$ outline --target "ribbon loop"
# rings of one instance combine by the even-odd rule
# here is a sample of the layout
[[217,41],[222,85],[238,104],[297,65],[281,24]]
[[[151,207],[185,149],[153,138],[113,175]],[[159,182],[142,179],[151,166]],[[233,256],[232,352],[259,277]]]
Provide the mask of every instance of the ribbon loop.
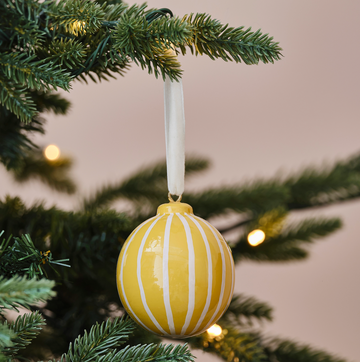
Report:
[[183,194],[184,190],[185,164],[185,123],[184,106],[182,82],[181,79],[178,81],[171,81],[167,75],[164,84],[165,126],[166,150],[167,177],[168,189],[170,194],[180,196]]

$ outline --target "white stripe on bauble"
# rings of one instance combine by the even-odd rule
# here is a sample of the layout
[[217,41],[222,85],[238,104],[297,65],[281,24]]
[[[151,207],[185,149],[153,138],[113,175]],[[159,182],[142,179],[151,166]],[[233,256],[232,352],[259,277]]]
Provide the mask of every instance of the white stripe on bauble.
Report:
[[234,262],[231,251],[228,248],[227,251],[229,255],[231,264],[232,276],[232,283],[231,290],[228,301],[226,307],[227,308],[229,306],[233,295],[235,282],[235,271]]
[[148,237],[150,232],[155,225],[159,219],[163,217],[163,215],[162,215],[156,219],[151,225],[146,232],[142,240],[139,250],[137,260],[137,277],[140,290],[141,299],[146,312],[151,320],[158,329],[164,334],[168,334],[160,325],[155,318],[149,308],[146,301],[145,291],[144,290],[141,278],[141,259],[143,251],[144,246],[147,238]]
[[138,227],[127,244],[124,251],[122,261],[121,259],[120,278],[120,282],[123,295],[126,304],[128,308],[137,321],[146,329],[151,332],[152,332],[152,330],[142,323],[142,322],[134,312],[131,307],[127,299],[126,294],[124,288],[123,278],[123,274],[124,262],[127,251],[130,245],[130,244],[135,236],[140,230],[140,229],[146,225],[152,220],[158,216],[156,216],[148,220]]
[[206,302],[203,310],[201,316],[192,332],[189,334],[193,334],[199,328],[205,317],[209,309],[211,300],[212,292],[212,261],[210,247],[205,233],[202,227],[197,220],[196,220],[190,215],[186,213],[185,213],[195,224],[200,232],[204,241],[207,256],[208,266],[208,286]]
[[171,224],[174,214],[171,212],[167,219],[165,230],[164,238],[163,257],[163,292],[165,308],[169,329],[171,334],[175,334],[175,328],[174,323],[173,316],[170,303],[169,272],[168,266],[169,260],[169,252],[170,232]]
[[185,230],[186,238],[188,249],[188,264],[189,282],[188,287],[189,285],[188,296],[188,305],[187,312],[184,325],[181,330],[181,336],[183,336],[188,328],[192,318],[195,306],[195,255],[192,237],[190,227],[186,219],[180,213],[176,213],[183,225]]
[[[226,268],[224,252],[219,238],[215,230],[212,226],[207,223],[206,224],[213,234],[216,240],[220,250],[221,255],[222,269],[222,277],[221,284],[220,297],[215,311],[207,327],[212,325],[212,323],[218,313],[223,301],[225,288],[226,272]],[[195,216],[195,218],[197,218],[198,219],[199,218]]]

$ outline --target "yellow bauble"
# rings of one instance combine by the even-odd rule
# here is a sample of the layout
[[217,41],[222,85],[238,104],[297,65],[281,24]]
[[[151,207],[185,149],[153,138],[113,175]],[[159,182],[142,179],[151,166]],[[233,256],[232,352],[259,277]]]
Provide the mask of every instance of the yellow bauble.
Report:
[[184,338],[202,333],[219,319],[229,305],[234,290],[234,263],[230,249],[220,233],[206,221],[194,215],[191,205],[176,202],[172,202],[159,206],[157,216],[146,221],[135,229],[126,241],[119,256],[117,268],[117,287],[123,305],[129,314],[139,325],[156,334],[169,337]]

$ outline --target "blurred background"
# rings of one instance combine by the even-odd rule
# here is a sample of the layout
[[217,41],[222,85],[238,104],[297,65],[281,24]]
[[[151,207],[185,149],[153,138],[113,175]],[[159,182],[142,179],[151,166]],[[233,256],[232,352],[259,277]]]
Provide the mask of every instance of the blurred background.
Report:
[[[303,1],[224,0],[220,3],[201,0],[166,1],[150,0],[148,6],[157,8],[168,7],[178,16],[194,12],[205,12],[234,27],[243,26],[269,33],[282,46],[284,58],[275,64],[249,66],[188,55],[180,58],[184,72],[183,79],[186,119],[186,149],[188,154],[208,157],[213,164],[210,171],[190,181],[185,187],[189,190],[197,190],[210,186],[234,184],[256,179],[288,174],[309,165],[330,165],[335,161],[360,152],[360,111],[359,92],[360,74],[358,69],[360,25],[358,19],[360,3],[352,0],[342,2],[333,0]],[[313,246],[308,261],[288,264],[242,263],[236,270],[236,292],[255,296],[275,307],[275,321],[266,325],[266,331],[274,335],[295,339],[340,355],[355,362],[360,352],[360,285],[360,266],[358,260],[360,253],[360,200],[311,211],[308,215],[341,216],[345,226],[338,232]],[[86,195],[105,183],[122,179],[140,168],[165,157],[163,109],[163,82],[134,65],[125,77],[99,84],[74,82],[72,91],[65,96],[74,104],[68,117],[47,115],[46,136],[36,140],[40,145],[56,144],[62,152],[74,158],[73,175],[78,184],[81,195]],[[15,184],[4,169],[0,169],[2,194],[18,195],[29,204],[44,199],[48,207],[54,204],[69,210],[79,207],[77,197],[59,194],[34,181],[23,186]],[[305,212],[292,213],[291,218],[303,217]],[[215,226],[220,225],[222,220],[214,220]]]

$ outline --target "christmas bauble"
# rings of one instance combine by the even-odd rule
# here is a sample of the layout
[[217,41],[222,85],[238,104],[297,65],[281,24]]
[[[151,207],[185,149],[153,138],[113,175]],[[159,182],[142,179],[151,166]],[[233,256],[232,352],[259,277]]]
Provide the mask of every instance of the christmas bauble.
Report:
[[231,250],[219,232],[206,221],[194,215],[191,205],[178,202],[173,202],[160,205],[156,216],[146,221],[135,229],[124,244],[118,260],[117,271],[117,287],[123,305],[129,314],[139,325],[156,334],[169,337],[184,338],[202,333],[217,321],[228,307],[233,293],[234,283],[234,265]]

